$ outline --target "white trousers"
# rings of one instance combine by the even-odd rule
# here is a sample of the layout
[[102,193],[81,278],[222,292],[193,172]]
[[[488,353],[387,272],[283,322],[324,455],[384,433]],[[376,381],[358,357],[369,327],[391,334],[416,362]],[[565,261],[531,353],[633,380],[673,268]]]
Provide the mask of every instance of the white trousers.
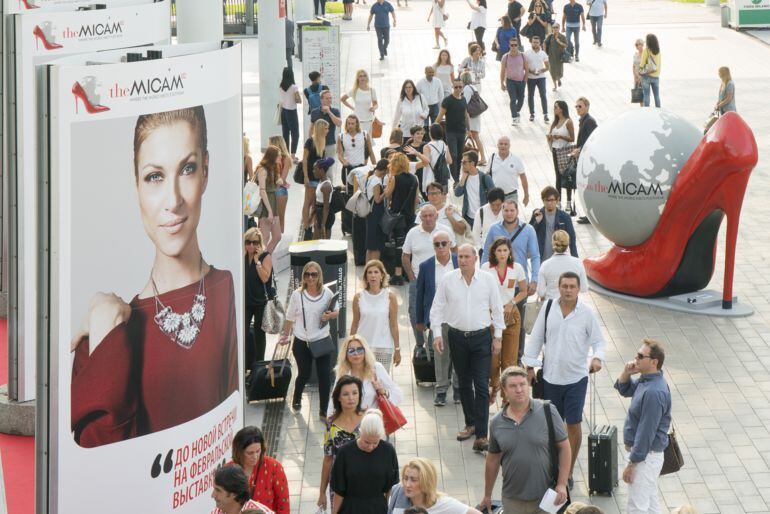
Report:
[[658,486],[657,482],[664,460],[664,456],[662,452],[651,452],[647,454],[645,461],[639,462],[636,466],[633,481],[628,487],[628,503],[627,510],[628,514],[659,514],[661,511],[658,496]]

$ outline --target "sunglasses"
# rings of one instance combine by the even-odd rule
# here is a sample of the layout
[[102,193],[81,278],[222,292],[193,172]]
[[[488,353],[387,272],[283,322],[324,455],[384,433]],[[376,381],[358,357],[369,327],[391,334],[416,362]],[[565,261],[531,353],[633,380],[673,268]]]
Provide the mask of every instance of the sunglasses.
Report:
[[318,273],[316,272],[304,272],[303,275],[303,277],[315,278],[318,277]]
[[435,241],[432,245],[436,248],[449,246],[451,242],[447,241]]
[[347,355],[353,356],[356,355],[364,354],[365,352],[364,348],[362,347],[349,347],[347,350]]
[[636,355],[636,359],[641,360],[643,360],[647,358],[651,358],[651,356],[647,356],[640,353],[637,353]]
[[245,245],[257,245],[261,244],[261,241],[259,240],[247,240],[245,243]]

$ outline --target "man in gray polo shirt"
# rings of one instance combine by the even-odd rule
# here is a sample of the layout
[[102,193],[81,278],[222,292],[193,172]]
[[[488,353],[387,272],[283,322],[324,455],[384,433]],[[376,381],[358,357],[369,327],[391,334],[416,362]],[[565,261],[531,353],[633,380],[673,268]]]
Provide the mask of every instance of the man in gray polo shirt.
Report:
[[570,447],[562,420],[554,406],[550,405],[559,463],[558,477],[555,481],[552,475],[547,419],[543,401],[530,399],[530,387],[526,371],[522,368],[513,366],[504,370],[499,381],[509,405],[491,420],[489,430],[489,447],[485,467],[485,492],[480,504],[480,510],[487,509],[491,512],[491,495],[501,465],[503,472],[502,503],[504,512],[523,514],[540,514],[545,512],[538,507],[545,493],[556,482],[555,490],[557,494],[555,505],[567,500],[567,482],[571,459]]

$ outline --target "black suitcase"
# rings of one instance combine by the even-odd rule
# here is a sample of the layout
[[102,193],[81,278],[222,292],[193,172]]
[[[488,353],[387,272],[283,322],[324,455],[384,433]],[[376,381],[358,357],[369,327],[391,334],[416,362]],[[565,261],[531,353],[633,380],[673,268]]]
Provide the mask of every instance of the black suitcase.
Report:
[[613,489],[618,485],[618,468],[617,427],[609,425],[603,425],[594,429],[588,436],[588,455],[589,495],[598,494],[612,495]]
[[352,235],[354,263],[357,266],[362,266],[366,264],[366,218],[361,218],[353,215],[352,226]]
[[436,379],[435,373],[434,354],[433,349],[429,350],[424,346],[420,347],[415,347],[412,361],[415,378],[417,384],[424,383],[435,383]]
[[292,376],[292,371],[291,364],[288,359],[281,359],[279,360],[274,360],[255,362],[252,369],[254,375],[251,379],[248,398],[250,402],[265,400],[282,399],[286,397]]

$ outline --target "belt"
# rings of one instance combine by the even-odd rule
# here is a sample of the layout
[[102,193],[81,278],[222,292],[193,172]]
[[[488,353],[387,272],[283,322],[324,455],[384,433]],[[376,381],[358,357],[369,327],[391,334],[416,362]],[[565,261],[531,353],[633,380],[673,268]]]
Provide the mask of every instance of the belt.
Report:
[[466,338],[473,337],[484,334],[489,334],[490,330],[488,327],[473,331],[463,331],[450,326],[449,325],[448,329],[451,334],[453,332],[460,335]]

